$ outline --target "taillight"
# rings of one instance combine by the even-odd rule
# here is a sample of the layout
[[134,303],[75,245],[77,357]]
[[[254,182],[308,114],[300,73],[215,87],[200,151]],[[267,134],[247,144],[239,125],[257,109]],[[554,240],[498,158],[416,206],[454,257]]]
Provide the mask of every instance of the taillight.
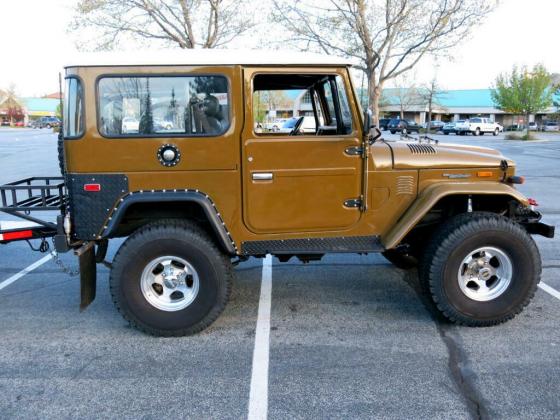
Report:
[[25,239],[32,238],[33,234],[32,230],[25,230],[23,231],[8,232],[6,233],[0,234],[0,241],[5,241],[21,239]]
[[85,184],[84,187],[84,191],[89,192],[97,192],[101,191],[101,187],[100,184]]

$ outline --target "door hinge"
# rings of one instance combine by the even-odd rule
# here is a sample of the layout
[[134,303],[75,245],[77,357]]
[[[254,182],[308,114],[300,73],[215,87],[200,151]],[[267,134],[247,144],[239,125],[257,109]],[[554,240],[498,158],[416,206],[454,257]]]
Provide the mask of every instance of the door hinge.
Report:
[[353,146],[351,147],[347,147],[345,150],[345,154],[352,156],[355,156],[362,155],[364,150],[362,147],[357,146]]
[[352,199],[349,199],[344,202],[344,206],[350,208],[361,208],[363,202],[361,198],[356,198]]

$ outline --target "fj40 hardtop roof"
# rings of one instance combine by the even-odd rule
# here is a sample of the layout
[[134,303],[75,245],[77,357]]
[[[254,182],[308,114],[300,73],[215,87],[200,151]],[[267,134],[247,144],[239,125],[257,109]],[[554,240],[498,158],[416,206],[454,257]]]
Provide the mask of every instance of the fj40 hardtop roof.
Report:
[[339,57],[305,52],[247,50],[202,50],[143,50],[139,52],[109,52],[77,54],[64,68],[77,67],[101,67],[124,66],[171,66],[240,65],[263,66],[351,66],[355,63],[348,59]]

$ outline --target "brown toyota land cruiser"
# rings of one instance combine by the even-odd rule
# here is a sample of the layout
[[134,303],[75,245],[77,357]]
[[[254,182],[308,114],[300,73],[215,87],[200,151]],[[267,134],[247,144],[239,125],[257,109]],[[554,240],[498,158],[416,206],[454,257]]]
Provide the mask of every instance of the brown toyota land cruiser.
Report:
[[[317,260],[327,253],[381,253],[399,268],[418,267],[420,283],[443,315],[453,322],[471,326],[489,326],[509,320],[522,310],[534,295],[541,273],[540,254],[530,234],[554,237],[554,228],[542,223],[533,203],[514,188],[524,180],[515,174],[515,164],[497,151],[487,148],[440,144],[429,139],[383,140],[363,111],[352,84],[349,62],[327,56],[257,53],[247,56],[226,51],[172,52],[162,59],[157,53],[129,60],[125,56],[101,55],[66,67],[63,131],[58,144],[63,177],[30,178],[2,186],[0,209],[35,224],[0,232],[0,244],[23,239],[53,237],[57,252],[73,251],[80,257],[82,310],[96,297],[96,264],[104,261],[109,239],[126,237],[111,264],[110,289],[116,307],[131,324],[148,333],[165,336],[189,335],[207,328],[222,312],[230,294],[234,274],[231,266],[244,259],[272,254],[282,263],[294,257],[305,262]],[[268,132],[263,116],[297,118],[288,128]],[[34,210],[57,211],[58,223],[46,222],[32,215]],[[272,115],[269,103],[278,104]]]

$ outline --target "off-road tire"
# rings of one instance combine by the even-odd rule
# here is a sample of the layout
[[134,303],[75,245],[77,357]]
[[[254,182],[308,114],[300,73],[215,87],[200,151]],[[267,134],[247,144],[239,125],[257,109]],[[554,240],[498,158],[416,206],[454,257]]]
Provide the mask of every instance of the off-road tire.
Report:
[[[125,319],[134,327],[151,335],[168,337],[193,335],[205,329],[213,323],[223,311],[229,299],[232,287],[233,271],[230,259],[220,251],[210,237],[193,222],[169,219],[153,223],[139,229],[128,238],[120,248],[114,259],[110,276],[110,290],[114,304]],[[196,269],[200,278],[199,290],[193,302],[184,309],[173,312],[168,312],[158,309],[150,304],[143,295],[140,284],[141,274],[150,260],[166,255],[174,255],[185,259]]]
[[[521,312],[534,296],[541,273],[541,261],[538,249],[532,238],[521,226],[507,218],[492,213],[477,212],[458,215],[441,226],[433,235],[420,262],[419,275],[421,286],[432,298],[438,310],[449,320],[457,324],[475,327],[492,326],[508,321]],[[502,294],[491,300],[482,302],[471,299],[464,294],[459,287],[458,272],[464,257],[474,250],[486,246],[496,247],[506,252],[512,262],[512,274],[510,284]]]
[[62,175],[65,175],[66,172],[65,167],[64,145],[64,143],[63,134],[61,130],[58,135],[57,144],[57,152],[59,167],[59,169]]

